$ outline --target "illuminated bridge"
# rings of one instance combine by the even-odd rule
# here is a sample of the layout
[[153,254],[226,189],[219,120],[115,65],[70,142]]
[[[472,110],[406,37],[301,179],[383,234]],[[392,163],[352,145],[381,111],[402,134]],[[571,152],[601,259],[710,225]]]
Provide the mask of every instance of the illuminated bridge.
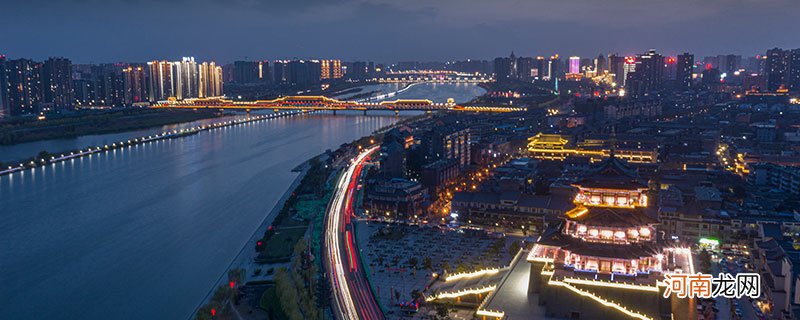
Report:
[[371,102],[343,101],[322,96],[288,96],[270,100],[238,101],[222,98],[203,98],[179,100],[171,99],[156,104],[152,108],[183,109],[192,109],[196,110],[203,109],[236,109],[249,111],[254,110],[272,109],[276,111],[281,110],[292,110],[315,111],[325,110],[334,112],[348,110],[362,111],[383,110],[394,111],[398,113],[402,111],[437,111],[442,110],[476,112],[508,112],[525,111],[525,108],[502,106],[461,106],[454,103],[452,99],[446,103],[436,103],[426,99],[400,99],[391,101]]
[[380,83],[416,83],[420,82],[439,83],[487,83],[495,80],[489,75],[474,73],[461,73],[452,71],[430,70],[413,70],[409,71],[403,71],[387,72],[383,77],[373,79]]

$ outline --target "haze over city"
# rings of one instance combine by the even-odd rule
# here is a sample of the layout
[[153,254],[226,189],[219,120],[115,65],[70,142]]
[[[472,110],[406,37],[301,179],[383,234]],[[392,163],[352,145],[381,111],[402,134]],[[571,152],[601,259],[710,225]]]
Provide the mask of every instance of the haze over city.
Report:
[[385,62],[407,60],[437,61],[473,58],[485,59],[514,51],[527,55],[547,55],[554,54],[587,56],[612,53],[631,55],[654,47],[670,55],[690,51],[700,55],[731,53],[753,55],[768,47],[793,47],[800,41],[793,33],[800,10],[800,2],[789,0],[638,1],[633,0],[501,1],[454,0],[436,1],[360,1],[356,0],[314,1],[205,0],[195,1],[168,0],[106,1],[78,0],[56,1],[33,0],[6,2],[0,14],[0,29],[7,31],[0,34],[0,53],[41,59],[55,55],[69,56],[76,62],[146,61],[166,57],[194,56],[201,59],[228,62],[245,59],[324,58],[334,57],[351,60],[367,59]]

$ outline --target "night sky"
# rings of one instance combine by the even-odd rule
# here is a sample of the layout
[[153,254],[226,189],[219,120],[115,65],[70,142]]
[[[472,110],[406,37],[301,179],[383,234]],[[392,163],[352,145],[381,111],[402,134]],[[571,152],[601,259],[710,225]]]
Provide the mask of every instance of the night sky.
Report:
[[515,52],[519,57],[552,54],[588,56],[611,53],[632,54],[655,48],[667,54],[689,51],[699,56],[732,53],[752,56],[773,47],[800,48],[800,0],[680,0],[668,1],[646,0],[399,0],[395,1],[381,0],[128,0],[8,0],[0,5],[0,53],[12,58],[27,57],[41,60],[49,56],[65,56],[78,63],[127,61],[134,62],[156,59],[176,60],[183,56],[193,56],[201,60],[214,60],[224,63],[240,59],[329,58],[391,62],[408,60],[437,61],[472,58],[486,59]]

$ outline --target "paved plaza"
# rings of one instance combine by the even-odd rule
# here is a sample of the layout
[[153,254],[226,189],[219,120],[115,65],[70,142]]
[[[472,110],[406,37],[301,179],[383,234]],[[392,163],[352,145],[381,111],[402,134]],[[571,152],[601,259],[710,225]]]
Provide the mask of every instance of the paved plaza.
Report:
[[[515,239],[490,236],[481,231],[462,231],[444,230],[436,227],[414,226],[361,221],[357,227],[358,245],[372,285],[376,295],[390,318],[404,317],[397,304],[412,301],[411,293],[415,290],[421,292],[434,281],[434,274],[442,274],[444,269],[449,269],[451,273],[458,271],[473,271],[485,268],[507,266],[513,257],[509,251]],[[428,310],[422,309],[419,313],[407,318],[426,319]]]

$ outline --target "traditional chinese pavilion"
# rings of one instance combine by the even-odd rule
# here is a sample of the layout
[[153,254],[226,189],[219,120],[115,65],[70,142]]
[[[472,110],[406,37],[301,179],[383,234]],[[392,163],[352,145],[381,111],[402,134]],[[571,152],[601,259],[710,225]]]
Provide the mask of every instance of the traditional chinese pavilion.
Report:
[[572,185],[578,190],[574,200],[575,207],[567,213],[562,222],[548,229],[530,252],[527,259],[531,264],[528,292],[538,297],[538,304],[544,308],[546,316],[556,318],[585,319],[669,319],[673,317],[673,302],[662,297],[664,287],[658,286],[665,272],[692,272],[691,260],[688,249],[667,248],[656,228],[658,221],[648,210],[647,184],[638,178],[638,174],[613,154],[604,160],[580,180]]

